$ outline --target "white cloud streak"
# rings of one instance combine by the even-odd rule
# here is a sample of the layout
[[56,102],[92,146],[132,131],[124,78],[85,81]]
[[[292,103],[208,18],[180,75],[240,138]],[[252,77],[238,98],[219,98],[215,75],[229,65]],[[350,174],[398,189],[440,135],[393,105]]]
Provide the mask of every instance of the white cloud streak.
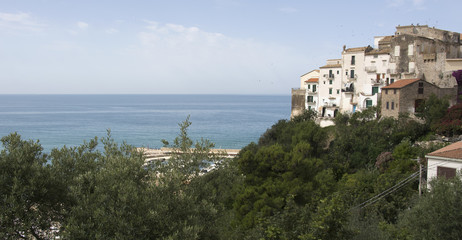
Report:
[[[207,32],[195,27],[188,27],[176,24],[161,24],[150,21],[144,21],[147,23],[146,30],[138,33],[138,37],[140,45],[131,50],[133,56],[139,64],[139,68],[154,79],[175,79],[177,90],[184,92],[198,92],[202,91],[217,92],[242,92],[258,90],[263,92],[270,93],[279,92],[283,83],[281,76],[289,74],[280,72],[279,67],[289,71],[293,68],[287,65],[295,64],[291,60],[298,61],[293,58],[289,61],[289,49],[283,47],[257,42],[253,40],[234,39],[219,33]],[[164,87],[164,83],[159,83],[156,88]],[[232,78],[232,82],[227,81]]]
[[21,12],[17,13],[10,13],[0,12],[0,28],[12,29],[17,30],[36,31],[40,31],[46,26],[43,24],[41,24],[34,20],[30,14]]

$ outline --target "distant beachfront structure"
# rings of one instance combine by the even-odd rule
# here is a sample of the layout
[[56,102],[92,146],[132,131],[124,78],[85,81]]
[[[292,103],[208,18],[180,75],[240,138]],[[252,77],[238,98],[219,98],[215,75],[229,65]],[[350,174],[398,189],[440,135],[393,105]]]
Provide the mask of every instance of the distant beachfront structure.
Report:
[[[328,60],[324,66],[300,76],[300,89],[292,89],[292,110],[291,117],[298,115],[305,109],[312,109],[316,111],[321,126],[333,125],[333,118],[339,113],[353,113],[380,104],[381,110],[386,116],[397,117],[396,111],[391,112],[391,99],[387,110],[386,104],[383,100],[383,89],[390,88],[394,86],[406,87],[402,84],[392,85],[403,80],[418,79],[420,83],[408,85],[403,91],[420,91],[419,86],[424,85],[439,97],[448,96],[451,105],[455,104],[460,97],[461,89],[452,73],[458,70],[462,70],[462,51],[461,34],[429,27],[425,25],[398,26],[394,35],[374,37],[374,46],[348,48],[344,45],[341,58]],[[413,98],[402,98],[396,103],[400,112],[414,113],[416,105],[429,96],[428,91],[423,94],[415,94]],[[413,105],[413,107],[399,108],[402,105]]]

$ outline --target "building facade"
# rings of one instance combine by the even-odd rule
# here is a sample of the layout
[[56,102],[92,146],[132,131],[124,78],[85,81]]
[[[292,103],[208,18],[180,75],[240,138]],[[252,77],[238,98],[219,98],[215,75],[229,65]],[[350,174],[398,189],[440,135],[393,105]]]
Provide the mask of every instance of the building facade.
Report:
[[[302,76],[301,82],[305,83],[307,80],[318,77],[317,96],[316,104],[314,104],[314,96],[309,98],[312,102],[308,104],[308,95],[305,96],[306,100],[305,109],[315,109],[318,113],[319,118],[334,118],[337,112],[348,113],[353,113],[357,111],[362,111],[372,106],[377,106],[381,100],[381,108],[385,115],[396,117],[399,112],[414,112],[416,103],[428,97],[427,93],[434,92],[438,96],[450,95],[450,104],[455,104],[459,94],[462,101],[462,88],[452,73],[458,70],[462,70],[462,51],[461,34],[429,27],[425,25],[421,26],[398,26],[394,35],[374,37],[374,47],[369,46],[365,47],[349,48],[343,47],[340,59],[327,60],[326,65],[321,67],[318,72],[312,71]],[[404,98],[403,92],[418,90],[420,86],[392,85],[404,79],[407,84],[409,79],[419,79],[420,83],[424,89],[430,89],[422,95],[410,95]],[[390,84],[403,97],[392,100],[390,95],[385,96],[384,92]],[[305,90],[305,94],[314,94]],[[386,101],[390,105],[386,109]],[[303,85],[302,89],[309,85]],[[392,89],[388,88],[388,94]],[[393,109],[390,108],[393,101]]]

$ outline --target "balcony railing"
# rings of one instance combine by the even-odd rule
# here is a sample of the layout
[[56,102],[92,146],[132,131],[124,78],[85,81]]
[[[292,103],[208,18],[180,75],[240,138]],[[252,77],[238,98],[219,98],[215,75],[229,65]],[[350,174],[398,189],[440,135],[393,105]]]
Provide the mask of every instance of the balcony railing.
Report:
[[374,72],[378,71],[377,70],[377,67],[375,66],[366,66],[365,69],[365,71],[369,73]]

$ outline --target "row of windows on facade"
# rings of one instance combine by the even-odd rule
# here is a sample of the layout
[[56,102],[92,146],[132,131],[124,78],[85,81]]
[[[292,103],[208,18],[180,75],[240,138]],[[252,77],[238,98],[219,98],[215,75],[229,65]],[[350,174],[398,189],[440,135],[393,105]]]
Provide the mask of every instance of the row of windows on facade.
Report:
[[[379,91],[379,87],[375,86],[373,86],[372,89],[372,95],[374,95],[378,93]],[[316,85],[313,85],[312,92],[316,92]],[[331,88],[329,88],[329,94],[332,94],[333,93],[333,89]],[[340,92],[339,88],[338,90],[337,88],[337,94],[341,93]],[[308,89],[310,89],[310,86],[312,85],[308,85]],[[311,97],[313,96],[309,96],[307,97]],[[395,92],[396,94],[396,89]]]
[[[393,102],[391,102],[391,110],[394,110],[395,106],[395,103]],[[386,102],[386,109],[390,109],[390,102]],[[396,104],[396,108],[398,105],[399,104]]]

